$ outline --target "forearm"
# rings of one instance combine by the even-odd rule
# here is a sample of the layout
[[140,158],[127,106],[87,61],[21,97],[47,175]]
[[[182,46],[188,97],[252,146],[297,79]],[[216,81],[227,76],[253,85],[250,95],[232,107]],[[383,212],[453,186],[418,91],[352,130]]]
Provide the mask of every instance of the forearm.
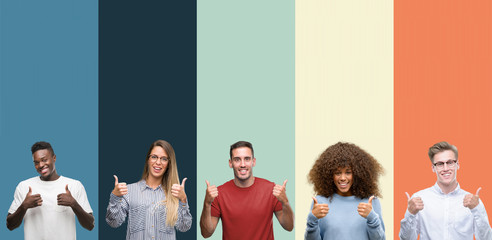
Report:
[[186,232],[187,231],[191,228],[192,222],[192,217],[189,208],[188,204],[185,201],[184,203],[180,201],[179,203],[178,212],[178,220],[176,224],[176,229],[177,229],[182,232]]
[[200,220],[200,224],[201,234],[204,238],[206,238],[210,237],[214,233],[216,225],[214,226],[212,219],[211,212],[211,205],[206,203],[204,203]]
[[385,235],[384,224],[382,221],[382,219],[379,214],[372,210],[368,216],[367,219],[367,229],[369,237],[372,240],[386,240]]
[[405,215],[404,219],[401,220],[399,236],[401,240],[416,240],[418,236],[417,221],[416,215],[412,215],[407,211]]
[[482,203],[478,205],[478,206],[471,210],[473,217],[474,221],[475,237],[480,240],[485,239],[492,239],[492,230],[488,221],[488,217],[485,208]]
[[106,217],[106,221],[111,227],[116,228],[120,226],[125,220],[127,215],[128,207],[128,205],[125,201],[123,197],[119,197],[113,194],[110,194],[110,200],[107,209]]
[[86,212],[75,200],[75,203],[71,207],[76,216],[79,221],[81,225],[81,226],[90,231],[94,228],[94,216],[90,213]]
[[12,214],[8,214],[6,222],[7,222],[7,228],[12,231],[13,230],[21,225],[23,219],[27,211],[27,209],[23,206],[22,205]]
[[281,217],[279,218],[279,222],[284,229],[288,231],[292,231],[294,227],[294,214],[291,207],[289,203],[288,202],[284,204],[283,204],[282,208],[281,212],[282,211]]
[[313,212],[309,212],[308,216],[306,229],[305,234],[305,240],[321,240],[321,238],[319,226],[319,219],[315,217],[312,213]]

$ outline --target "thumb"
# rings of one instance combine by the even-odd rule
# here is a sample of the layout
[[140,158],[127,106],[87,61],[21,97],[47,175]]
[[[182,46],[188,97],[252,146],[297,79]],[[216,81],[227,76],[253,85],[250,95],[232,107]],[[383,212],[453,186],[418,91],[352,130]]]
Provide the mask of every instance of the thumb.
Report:
[[211,186],[210,185],[209,181],[207,179],[206,181],[207,187]]
[[407,200],[410,200],[410,196],[409,196],[408,192],[405,192],[406,196],[407,196]]
[[314,204],[318,204],[318,202],[316,198],[314,197],[312,197],[312,198],[314,202]]
[[30,195],[32,192],[32,190],[30,186],[29,185],[29,190],[27,194]]
[[66,188],[66,193],[70,193],[68,186],[68,185],[67,183],[65,190]]
[[184,178],[181,184],[181,185],[184,189],[185,183],[185,182],[187,179],[188,178]]
[[285,188],[288,180],[286,179],[283,183],[283,187]]
[[119,181],[118,183],[118,177],[115,175],[113,175],[115,179],[115,186],[118,185]]
[[376,197],[374,195],[370,197],[368,201],[368,203],[372,205],[372,200]]
[[476,196],[479,196],[479,193],[481,189],[481,187],[479,187],[476,192]]

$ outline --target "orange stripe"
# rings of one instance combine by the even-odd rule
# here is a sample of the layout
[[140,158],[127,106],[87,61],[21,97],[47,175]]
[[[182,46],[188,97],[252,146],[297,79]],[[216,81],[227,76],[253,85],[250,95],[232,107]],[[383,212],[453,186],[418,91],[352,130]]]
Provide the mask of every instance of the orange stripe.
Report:
[[[458,173],[458,181],[463,189],[473,193],[481,186],[481,198],[487,207],[492,205],[492,183],[487,180],[492,160],[488,151],[492,145],[492,1],[431,1],[425,0],[411,1],[401,0],[394,3],[394,32],[395,36],[394,47],[394,75],[395,153],[395,196],[395,239],[398,239],[400,221],[403,217],[407,204],[405,192],[413,193],[434,184],[436,179],[427,156],[428,147],[439,141],[445,140],[458,147],[461,167]],[[492,216],[492,208],[489,207],[489,216]]]

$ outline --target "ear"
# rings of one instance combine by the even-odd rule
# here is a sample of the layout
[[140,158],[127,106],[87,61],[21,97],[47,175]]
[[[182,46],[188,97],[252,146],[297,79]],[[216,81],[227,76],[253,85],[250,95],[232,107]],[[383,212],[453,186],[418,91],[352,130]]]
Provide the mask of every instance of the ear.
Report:
[[459,162],[458,160],[456,163],[457,168],[456,169],[457,171],[460,167]]
[[436,172],[433,164],[431,164],[432,172]]
[[256,164],[256,158],[253,158],[252,166],[254,167]]
[[56,162],[56,155],[57,154],[53,155],[53,162]]
[[233,168],[232,164],[232,160],[230,158],[229,161],[229,167],[232,168]]

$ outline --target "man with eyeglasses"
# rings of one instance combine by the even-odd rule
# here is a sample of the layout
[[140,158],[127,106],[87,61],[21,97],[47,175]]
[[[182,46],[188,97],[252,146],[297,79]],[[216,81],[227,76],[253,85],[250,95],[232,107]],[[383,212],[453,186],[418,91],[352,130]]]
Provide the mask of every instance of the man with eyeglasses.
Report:
[[434,240],[443,239],[451,240],[458,239],[468,239],[473,240],[473,235],[478,240],[492,240],[492,230],[490,226],[485,208],[479,197],[480,187],[475,194],[471,194],[461,188],[457,181],[457,170],[459,169],[458,152],[456,147],[446,142],[439,142],[430,147],[428,154],[432,164],[432,168],[437,177],[437,181],[435,185],[429,188],[416,192],[411,198],[407,192],[408,206],[404,219],[401,220],[401,226],[399,235],[401,240],[416,240],[419,235],[421,240],[434,239]]
[[75,215],[83,227],[89,230],[94,229],[94,217],[86,193],[85,189],[79,181],[73,179],[58,175],[55,167],[56,157],[52,148],[48,142],[36,142],[31,148],[34,166],[40,176],[31,178],[20,182],[15,190],[14,199],[8,212],[7,221],[7,226],[10,231],[19,227],[24,219],[24,237],[26,240],[33,239],[46,239],[61,240],[76,239]]

